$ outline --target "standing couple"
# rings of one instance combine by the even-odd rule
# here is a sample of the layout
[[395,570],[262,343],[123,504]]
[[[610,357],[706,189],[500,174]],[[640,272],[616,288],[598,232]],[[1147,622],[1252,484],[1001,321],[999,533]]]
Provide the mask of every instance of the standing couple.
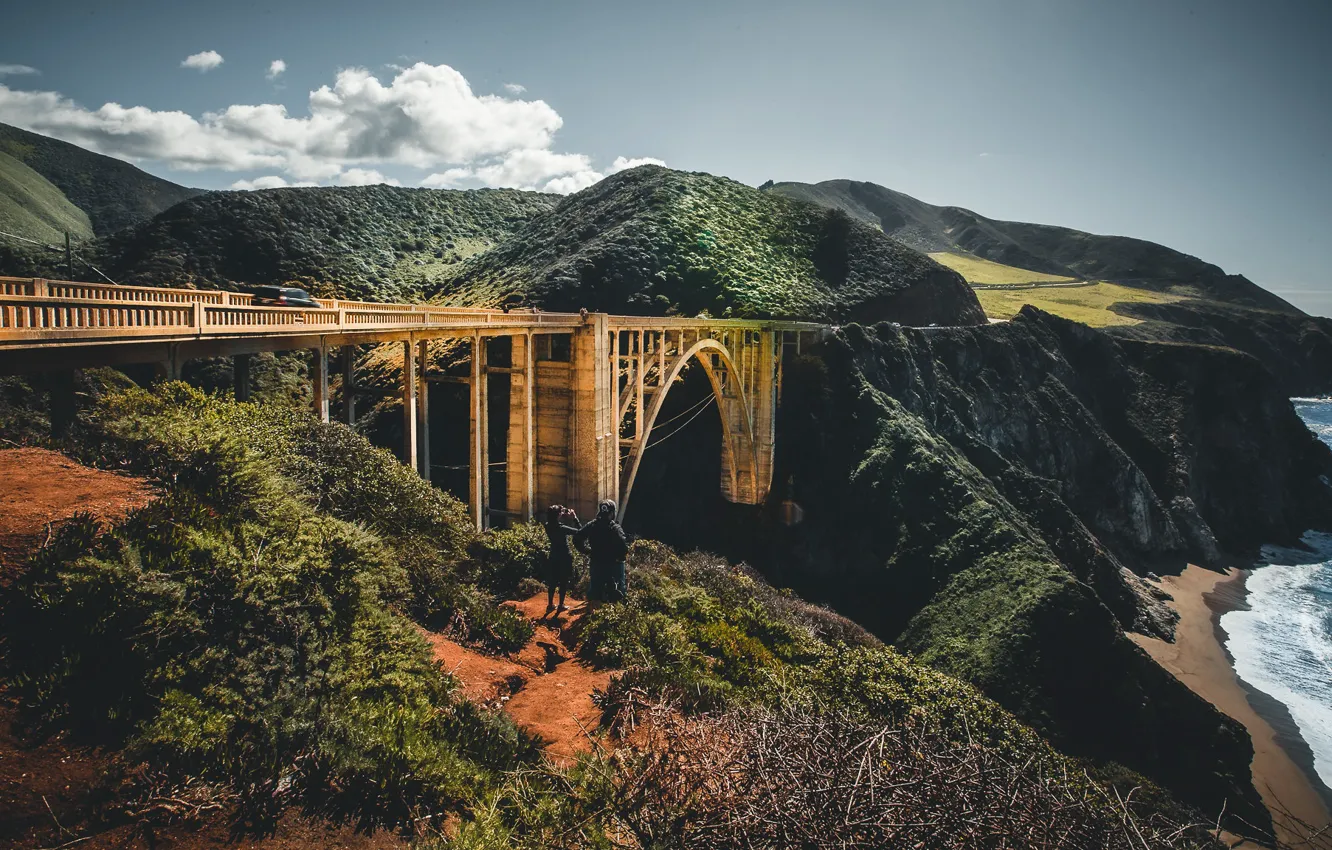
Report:
[[580,528],[576,514],[572,509],[558,505],[549,506],[546,514],[545,527],[550,543],[546,582],[548,589],[548,613],[557,610],[554,601],[555,591],[559,592],[558,612],[565,610],[565,594],[573,580],[573,562],[569,542],[571,538],[578,550],[589,557],[589,602],[612,602],[623,601],[627,593],[625,562],[629,547],[625,532],[616,519],[617,507],[613,499],[600,502],[596,518]]

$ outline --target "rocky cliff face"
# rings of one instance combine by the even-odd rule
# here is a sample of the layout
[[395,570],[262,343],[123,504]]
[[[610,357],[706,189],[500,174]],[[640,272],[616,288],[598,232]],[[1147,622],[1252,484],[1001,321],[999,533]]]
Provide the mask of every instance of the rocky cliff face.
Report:
[[1287,396],[1308,396],[1332,393],[1332,319],[1282,311],[1249,309],[1213,301],[1189,300],[1170,304],[1137,303],[1121,305],[1121,312],[1144,321],[1140,324],[1115,327],[1109,332],[1119,337],[1231,347],[1251,355],[1264,363]]
[[777,480],[791,480],[808,519],[767,556],[797,590],[816,596],[939,668],[972,680],[1070,752],[1129,766],[1211,812],[1226,805],[1249,819],[1265,817],[1247,774],[1251,748],[1243,731],[1163,671],[1122,634],[1127,629],[1169,637],[1173,621],[1154,585],[1139,576],[1192,561],[1216,563],[1221,553],[1293,538],[1332,519],[1332,497],[1320,476],[1332,471],[1332,455],[1310,435],[1260,362],[1234,350],[1118,339],[1030,308],[1008,325],[974,328],[918,329],[849,326],[816,354],[788,364]]

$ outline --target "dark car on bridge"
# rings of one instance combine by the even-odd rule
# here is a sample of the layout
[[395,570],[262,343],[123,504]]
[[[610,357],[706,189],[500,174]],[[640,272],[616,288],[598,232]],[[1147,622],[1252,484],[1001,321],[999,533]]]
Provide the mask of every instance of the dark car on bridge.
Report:
[[302,289],[291,287],[265,286],[254,288],[252,306],[265,306],[311,308],[320,308],[321,306],[308,292]]

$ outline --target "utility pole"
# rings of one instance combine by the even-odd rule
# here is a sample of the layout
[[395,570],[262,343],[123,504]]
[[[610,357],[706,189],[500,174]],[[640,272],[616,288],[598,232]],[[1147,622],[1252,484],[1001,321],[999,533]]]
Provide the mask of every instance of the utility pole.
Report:
[[72,253],[71,238],[70,234],[67,230],[65,233],[65,243],[66,265],[67,274],[66,279],[71,281],[74,279],[73,274]]

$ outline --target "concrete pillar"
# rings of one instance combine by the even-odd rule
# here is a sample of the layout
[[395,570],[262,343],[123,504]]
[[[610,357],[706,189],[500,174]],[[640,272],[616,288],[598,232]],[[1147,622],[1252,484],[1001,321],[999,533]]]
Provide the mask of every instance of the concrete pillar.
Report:
[[329,422],[329,386],[327,349],[321,346],[312,350],[312,369],[313,401],[315,413],[319,420],[325,423]]
[[489,487],[488,372],[486,339],[478,333],[473,335],[470,386],[470,440],[471,444],[470,461],[469,499],[475,527],[482,531],[489,525]]
[[757,457],[755,504],[763,503],[771,488],[774,468],[776,436],[775,432],[779,394],[779,372],[782,347],[779,332],[766,329],[758,333],[759,340],[752,355],[756,361],[756,374],[753,389],[753,405],[755,438]]
[[59,439],[68,436],[76,415],[76,403],[73,370],[58,370],[45,374],[49,391],[50,436]]
[[417,396],[416,361],[413,341],[404,341],[403,346],[403,367],[402,390],[403,412],[403,449],[402,460],[404,464],[414,468],[418,467],[417,451],[418,447],[416,430],[417,422]]
[[341,353],[343,377],[343,407],[344,423],[349,427],[354,427],[356,423],[355,402],[355,385],[354,374],[356,347],[351,345],[342,346]]
[[536,378],[532,334],[522,336],[511,336],[513,370],[510,375],[509,412],[509,427],[506,446],[506,508],[517,513],[521,519],[531,520],[539,508],[534,504],[535,494],[536,437],[535,408]]
[[588,321],[574,332],[571,349],[571,379],[570,476],[568,502],[585,519],[594,516],[600,499],[615,498],[618,487],[618,435],[615,431],[616,407],[618,400],[618,383],[611,359],[612,348],[606,314],[589,314]]
[[429,391],[428,377],[429,361],[428,342],[424,340],[419,343],[419,366],[417,376],[417,407],[416,414],[418,449],[418,472],[427,481],[431,481],[429,418],[428,413]]
[[154,363],[154,376],[156,382],[180,380],[182,363],[174,350],[174,345],[173,349],[166,360]]
[[252,391],[252,368],[253,354],[238,354],[233,357],[234,394],[237,401],[247,402],[251,399]]

